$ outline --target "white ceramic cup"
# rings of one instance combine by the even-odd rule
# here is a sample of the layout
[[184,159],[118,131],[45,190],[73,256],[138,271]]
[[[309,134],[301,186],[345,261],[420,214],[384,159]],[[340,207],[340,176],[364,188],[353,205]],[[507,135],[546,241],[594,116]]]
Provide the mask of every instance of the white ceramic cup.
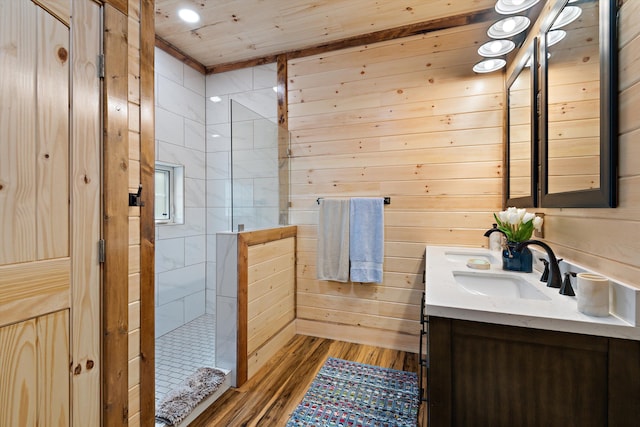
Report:
[[579,311],[590,316],[605,317],[609,315],[609,280],[605,277],[596,274],[588,273],[577,273],[577,303]]

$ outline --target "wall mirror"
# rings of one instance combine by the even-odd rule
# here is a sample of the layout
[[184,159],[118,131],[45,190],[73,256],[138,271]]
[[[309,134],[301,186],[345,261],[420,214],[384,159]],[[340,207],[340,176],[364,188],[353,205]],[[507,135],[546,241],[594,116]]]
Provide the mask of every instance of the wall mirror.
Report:
[[541,158],[541,207],[616,207],[617,155],[617,44],[615,37],[616,8],[615,0],[574,0],[568,2],[555,17],[549,28],[544,30],[540,40],[541,87],[542,91],[540,128],[542,149]]
[[535,37],[520,58],[507,82],[506,97],[506,190],[506,206],[527,207],[536,206],[538,175],[537,114],[536,98],[538,92],[536,67],[538,62],[536,57],[537,51]]

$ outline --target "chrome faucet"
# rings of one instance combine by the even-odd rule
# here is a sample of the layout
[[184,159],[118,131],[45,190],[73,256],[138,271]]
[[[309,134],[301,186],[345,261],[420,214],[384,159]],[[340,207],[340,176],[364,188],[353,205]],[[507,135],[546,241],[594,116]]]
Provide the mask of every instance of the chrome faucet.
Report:
[[[545,243],[541,241],[537,240],[528,240],[518,244],[516,248],[517,252],[521,250],[525,247],[531,245],[536,245],[540,246],[545,249],[549,259],[549,271],[547,283],[547,287],[558,288],[562,288],[562,279],[559,267],[559,263],[555,255],[550,247]],[[570,295],[567,293],[563,293],[563,289],[560,289],[560,293],[564,295]]]

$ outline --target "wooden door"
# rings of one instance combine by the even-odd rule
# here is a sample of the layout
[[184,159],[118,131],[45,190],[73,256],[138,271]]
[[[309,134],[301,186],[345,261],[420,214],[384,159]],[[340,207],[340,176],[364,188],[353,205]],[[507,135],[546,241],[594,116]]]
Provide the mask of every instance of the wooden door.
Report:
[[100,237],[100,83],[97,63],[100,50],[100,6],[88,0],[0,0],[0,426],[97,426],[100,422],[100,266],[98,262],[98,242]]

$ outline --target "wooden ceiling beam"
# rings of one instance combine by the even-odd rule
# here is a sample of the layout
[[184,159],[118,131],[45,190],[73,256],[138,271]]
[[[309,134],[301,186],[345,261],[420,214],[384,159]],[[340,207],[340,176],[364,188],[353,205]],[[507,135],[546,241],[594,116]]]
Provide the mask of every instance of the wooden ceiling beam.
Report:
[[203,74],[207,74],[207,70],[205,66],[190,56],[184,53],[179,49],[163,39],[156,35],[155,38],[155,46],[168,54],[184,63]]

